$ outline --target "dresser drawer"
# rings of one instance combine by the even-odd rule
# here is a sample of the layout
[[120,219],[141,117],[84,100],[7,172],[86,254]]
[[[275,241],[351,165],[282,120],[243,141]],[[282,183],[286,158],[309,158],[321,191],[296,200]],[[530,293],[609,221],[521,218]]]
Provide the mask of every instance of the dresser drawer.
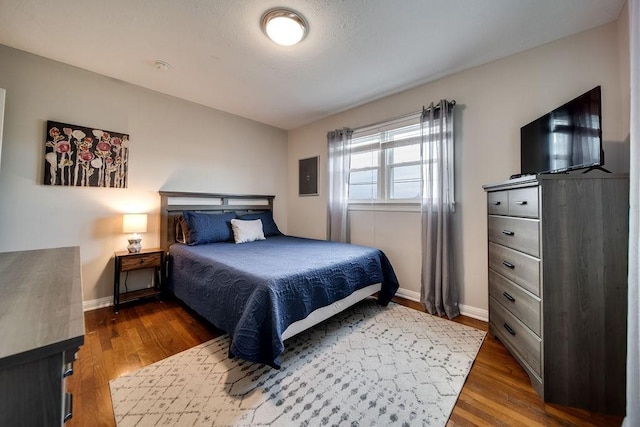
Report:
[[532,332],[519,320],[492,297],[490,297],[490,321],[495,331],[501,339],[506,341],[516,352],[518,357],[522,359],[538,376],[541,376],[541,366],[542,340]]
[[490,215],[508,215],[508,191],[497,191],[495,192],[489,192],[487,195],[487,210]]
[[539,218],[539,191],[538,187],[528,187],[519,189],[509,190],[508,201],[509,208],[508,209],[508,214],[512,216],[526,217],[535,218]]
[[492,270],[489,270],[489,287],[491,296],[519,319],[539,337],[541,334],[541,322],[540,299],[528,292],[524,290],[516,284]]
[[489,267],[495,271],[501,274],[540,298],[540,260],[536,258],[494,243],[489,242]]
[[121,265],[121,271],[125,271],[139,269],[144,268],[157,267],[161,266],[161,253],[155,253],[153,254],[143,254],[135,256],[129,256],[122,258]]
[[540,257],[539,220],[499,216],[489,216],[488,221],[489,237],[489,241],[521,251],[536,257]]

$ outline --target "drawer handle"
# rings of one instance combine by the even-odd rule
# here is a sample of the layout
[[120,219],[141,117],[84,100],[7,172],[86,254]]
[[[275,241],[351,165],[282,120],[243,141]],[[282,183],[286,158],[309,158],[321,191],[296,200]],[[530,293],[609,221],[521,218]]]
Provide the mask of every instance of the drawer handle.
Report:
[[72,418],[73,414],[73,398],[71,393],[65,393],[65,404],[63,420],[65,423],[70,419]]
[[516,234],[512,231],[508,230],[503,230],[502,233],[508,236],[513,236]]
[[527,205],[527,201],[516,201],[516,204],[519,205]]
[[515,269],[515,265],[507,261],[503,261],[502,264],[508,268],[511,269]]
[[496,201],[492,203],[494,204],[493,205],[497,206],[502,204],[501,203],[500,201]]
[[512,302],[515,302],[515,298],[510,295],[509,293],[505,292],[503,292],[503,296],[507,299]]
[[516,334],[516,332],[506,323],[503,324],[504,328],[513,336],[517,335]]
[[63,378],[65,378],[73,374],[74,370],[73,369],[73,362],[69,362],[64,365]]
[[140,259],[139,263],[142,264],[146,261],[145,258],[140,258]]

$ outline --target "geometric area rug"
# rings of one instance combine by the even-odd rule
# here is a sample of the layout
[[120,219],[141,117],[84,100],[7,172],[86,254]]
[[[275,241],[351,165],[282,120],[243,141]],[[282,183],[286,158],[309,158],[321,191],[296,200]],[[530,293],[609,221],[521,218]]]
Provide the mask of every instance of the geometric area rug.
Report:
[[349,425],[353,426],[388,425],[406,426],[421,425],[444,426],[449,418],[463,385],[485,336],[485,332],[393,303],[383,308],[370,297],[320,324],[285,341],[286,350],[281,356],[281,370],[228,357],[229,337],[224,335],[111,381],[110,386],[115,417],[118,427],[167,425],[174,426],[230,426]]

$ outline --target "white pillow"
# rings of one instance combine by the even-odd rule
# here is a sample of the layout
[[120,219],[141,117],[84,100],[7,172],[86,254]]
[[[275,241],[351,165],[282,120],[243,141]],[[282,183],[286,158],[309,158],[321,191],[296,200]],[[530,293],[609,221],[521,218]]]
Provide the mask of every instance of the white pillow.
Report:
[[265,240],[262,223],[261,219],[251,220],[246,220],[232,219],[231,222],[234,238],[236,244],[261,240]]

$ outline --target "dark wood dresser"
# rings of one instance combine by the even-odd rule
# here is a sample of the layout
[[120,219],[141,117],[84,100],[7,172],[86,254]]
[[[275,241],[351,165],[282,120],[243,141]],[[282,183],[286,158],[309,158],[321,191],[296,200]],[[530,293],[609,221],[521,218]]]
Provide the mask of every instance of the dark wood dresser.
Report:
[[605,413],[623,415],[625,411],[627,287],[629,187],[628,175],[592,173],[588,175],[553,174],[525,177],[483,187],[487,191],[489,303],[490,332],[505,345],[529,375],[533,386],[545,401]]
[[82,289],[79,247],[60,248],[0,253],[0,426],[52,426],[61,425],[72,416],[72,396],[65,390],[65,377],[73,373],[73,363],[77,351],[84,342],[85,327],[82,305]]

